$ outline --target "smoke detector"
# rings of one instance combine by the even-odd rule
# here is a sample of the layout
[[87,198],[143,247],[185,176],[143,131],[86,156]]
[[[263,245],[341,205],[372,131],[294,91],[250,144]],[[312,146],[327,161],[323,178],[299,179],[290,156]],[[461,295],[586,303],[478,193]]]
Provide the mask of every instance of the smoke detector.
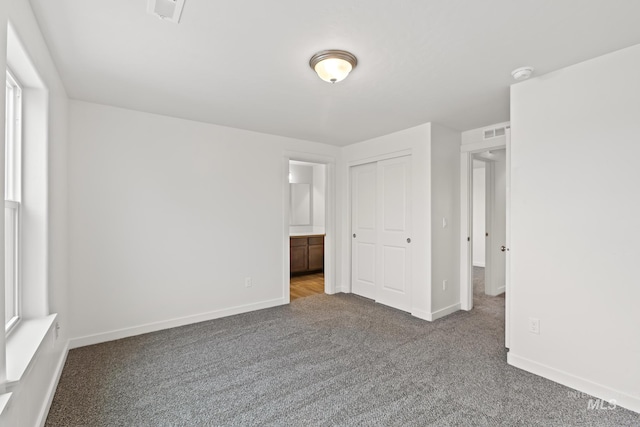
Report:
[[175,23],[179,23],[183,9],[185,0],[148,0],[148,4],[147,11],[148,13],[161,19]]
[[512,71],[512,75],[515,80],[519,81],[528,79],[530,77],[534,70],[534,68],[530,66],[525,66],[516,69]]

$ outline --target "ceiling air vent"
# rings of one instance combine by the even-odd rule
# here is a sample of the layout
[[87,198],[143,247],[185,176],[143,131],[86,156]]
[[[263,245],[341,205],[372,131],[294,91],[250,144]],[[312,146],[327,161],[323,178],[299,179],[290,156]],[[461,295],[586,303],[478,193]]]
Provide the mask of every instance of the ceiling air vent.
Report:
[[163,20],[170,21],[170,22],[179,23],[185,0],[148,0],[147,12]]
[[496,137],[503,136],[506,134],[506,127],[500,127],[496,128],[490,129],[485,129],[484,132],[484,136],[483,134],[484,139],[488,139]]

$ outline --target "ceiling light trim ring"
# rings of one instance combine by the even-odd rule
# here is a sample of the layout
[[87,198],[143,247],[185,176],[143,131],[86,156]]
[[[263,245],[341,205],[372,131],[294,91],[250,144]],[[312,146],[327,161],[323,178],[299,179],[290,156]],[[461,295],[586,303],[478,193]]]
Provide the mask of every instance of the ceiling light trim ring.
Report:
[[344,60],[350,63],[353,69],[355,68],[358,62],[356,56],[349,52],[342,50],[325,50],[318,52],[312,56],[309,62],[310,67],[315,70],[315,66],[320,62],[327,59],[336,58]]

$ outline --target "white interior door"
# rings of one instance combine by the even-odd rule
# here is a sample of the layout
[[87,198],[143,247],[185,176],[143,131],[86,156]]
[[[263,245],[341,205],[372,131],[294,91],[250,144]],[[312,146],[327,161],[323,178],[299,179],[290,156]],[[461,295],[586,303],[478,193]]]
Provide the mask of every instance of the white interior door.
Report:
[[494,262],[494,277],[493,290],[495,296],[505,292],[505,283],[506,271],[505,252],[500,249],[506,246],[506,161],[495,162],[494,177],[495,192],[493,221],[494,219],[494,235],[497,242],[494,246],[493,250],[495,251]]
[[410,239],[410,157],[407,156],[378,162],[377,166],[378,190],[378,228],[377,262],[376,301],[383,304],[405,311],[410,311],[411,285],[410,274],[411,270]]
[[461,153],[460,171],[461,175],[460,182],[460,268],[460,302],[462,310],[471,310],[473,306],[472,271],[472,245],[471,238],[473,230],[472,226],[473,220],[473,182],[472,155],[466,151]]
[[510,349],[510,308],[511,286],[511,278],[510,280],[511,269],[510,265],[511,229],[511,159],[511,130],[507,127],[506,134],[506,156],[505,167],[506,171],[505,178],[505,225],[505,244],[506,248],[505,257],[505,329],[505,347]]
[[377,218],[377,163],[364,164],[366,165],[355,166],[351,168],[352,226],[352,293],[376,300],[376,268]]
[[495,296],[505,292],[506,265],[505,254],[501,249],[506,243],[506,161],[495,161],[487,164],[488,179],[487,180],[487,217],[486,215],[488,235],[486,250],[485,289],[485,293],[492,296]]

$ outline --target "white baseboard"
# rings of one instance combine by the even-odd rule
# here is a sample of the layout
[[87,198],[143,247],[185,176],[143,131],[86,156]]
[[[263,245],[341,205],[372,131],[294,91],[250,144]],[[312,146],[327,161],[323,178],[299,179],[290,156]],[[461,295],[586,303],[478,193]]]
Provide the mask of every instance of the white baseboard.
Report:
[[329,295],[333,295],[342,291],[341,290],[340,288],[335,288],[335,286],[333,290],[327,289],[325,286],[325,294]]
[[460,310],[461,308],[460,302],[436,311],[431,314],[432,320],[436,320],[443,317]]
[[485,268],[485,262],[479,262],[473,261],[472,264],[473,267],[480,267]]
[[69,349],[69,341],[67,341],[64,346],[55,369],[52,379],[47,389],[47,395],[39,414],[37,426],[44,427],[60,378],[66,361]]
[[498,288],[496,292],[492,294],[488,294],[486,295],[493,296],[497,296],[505,292],[507,287],[503,286],[499,288]]
[[550,380],[603,400],[607,402],[614,400],[616,405],[640,413],[640,396],[633,396],[628,394],[571,374],[539,363],[519,356],[510,351],[507,355],[507,360],[508,364],[540,376]]
[[420,319],[428,321],[432,321],[432,313],[431,313],[427,311],[416,309],[415,309],[411,311],[411,315]]
[[272,307],[285,304],[283,297],[278,299],[270,300],[257,303],[240,306],[189,316],[162,321],[101,333],[74,338],[70,340],[69,347],[71,349],[115,340],[143,334],[205,321]]
[[415,309],[410,312],[415,317],[425,320],[430,321],[434,321],[438,319],[460,310],[461,308],[460,302],[436,311],[434,312],[430,312],[422,310]]

